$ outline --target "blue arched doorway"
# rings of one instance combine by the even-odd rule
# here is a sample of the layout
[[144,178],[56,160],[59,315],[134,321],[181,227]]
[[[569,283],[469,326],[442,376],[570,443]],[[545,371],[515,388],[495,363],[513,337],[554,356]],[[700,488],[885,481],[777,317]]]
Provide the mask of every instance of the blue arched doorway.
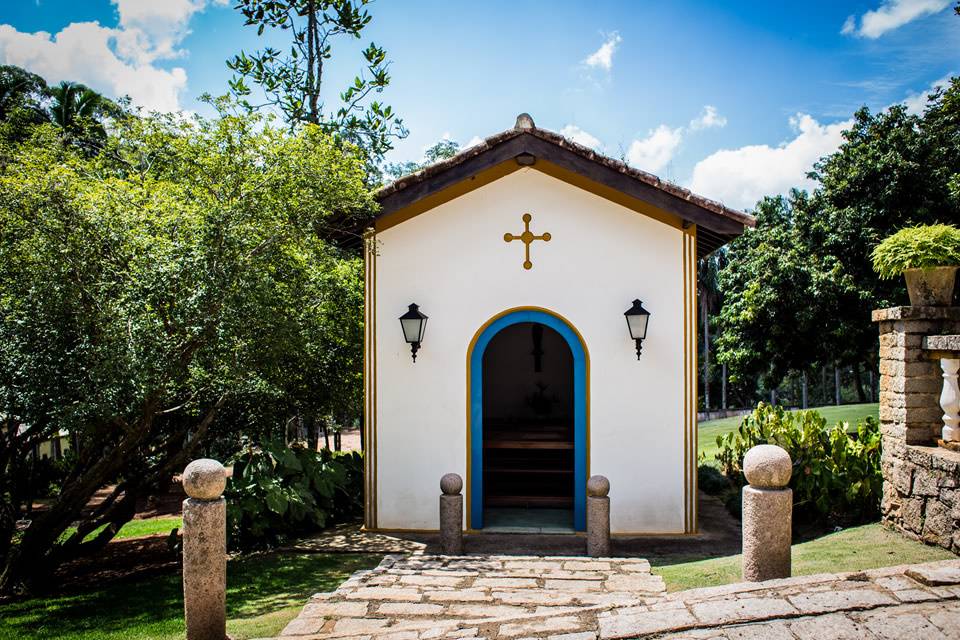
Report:
[[[589,356],[582,337],[565,319],[545,309],[537,308],[522,308],[506,311],[491,319],[479,330],[472,341],[467,355],[469,404],[468,409],[468,527],[479,530],[484,527],[485,494],[484,381],[484,356],[493,341],[506,330],[521,325],[539,326],[559,337],[569,350],[572,395],[570,423],[572,450],[572,525],[575,530],[582,531],[586,529],[586,482],[588,475],[589,391]],[[538,346],[530,353],[536,353]]]

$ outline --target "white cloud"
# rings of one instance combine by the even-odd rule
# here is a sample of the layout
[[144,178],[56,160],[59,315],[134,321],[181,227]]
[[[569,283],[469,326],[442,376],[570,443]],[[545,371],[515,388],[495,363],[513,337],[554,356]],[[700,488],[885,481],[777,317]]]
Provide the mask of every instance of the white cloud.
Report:
[[485,140],[480,137],[475,135],[463,145],[462,149],[466,149],[480,144]]
[[627,159],[630,164],[645,171],[655,172],[666,166],[672,158],[683,137],[683,127],[671,128],[664,124],[663,124],[648,133],[647,137],[632,142],[627,152]]
[[794,187],[811,189],[814,185],[806,176],[816,161],[836,150],[843,141],[842,132],[853,124],[851,119],[823,126],[810,115],[799,113],[789,120],[797,134],[794,138],[775,147],[767,145],[750,145],[735,149],[718,150],[695,165],[689,186],[692,191],[739,208],[753,207],[762,196],[789,192]]
[[705,105],[700,115],[692,120],[689,125],[691,130],[697,130],[715,127],[721,128],[726,126],[727,122],[726,118],[720,115],[715,107],[711,105]]
[[155,66],[155,62],[179,57],[185,53],[177,48],[189,32],[187,27],[193,15],[211,3],[224,5],[226,0],[113,0],[118,9],[118,24],[116,28],[105,27],[97,22],[78,22],[69,24],[56,34],[40,31],[33,33],[21,32],[9,25],[0,25],[0,63],[21,66],[40,75],[51,84],[66,80],[80,82],[111,97],[129,95],[135,104],[151,110],[174,111],[181,109],[179,99],[187,84],[187,73],[182,67],[164,68]]
[[[689,187],[692,191],[739,208],[753,207],[760,198],[766,195],[783,194],[795,187],[811,190],[817,185],[805,176],[817,160],[836,151],[843,142],[842,132],[853,125],[852,118],[824,126],[808,114],[798,114],[789,121],[798,135],[774,148],[768,145],[749,145],[736,149],[720,150],[710,155],[695,165]],[[909,113],[921,114],[926,105],[927,95],[949,84],[952,74],[948,74],[920,93],[912,94],[902,101]]]
[[566,138],[589,148],[600,150],[602,146],[600,140],[577,126],[572,124],[568,124],[560,130],[560,134]]
[[903,102],[907,109],[907,112],[913,115],[919,115],[923,113],[927,105],[927,99],[929,94],[933,93],[939,88],[946,88],[950,83],[952,73],[932,83],[929,88],[921,92],[909,95]]
[[860,17],[858,26],[856,17],[852,15],[847,18],[841,30],[843,35],[855,35],[868,38],[875,39],[887,32],[898,28],[912,21],[927,15],[935,14],[950,6],[952,0],[884,0],[878,9],[868,11]]
[[606,41],[596,51],[592,53],[583,60],[583,63],[590,67],[597,68],[601,68],[609,72],[612,69],[613,55],[622,39],[618,32],[614,31],[608,36]]
[[846,19],[841,29],[841,34],[846,35],[850,35],[855,33],[856,29],[856,17],[853,15],[849,15]]

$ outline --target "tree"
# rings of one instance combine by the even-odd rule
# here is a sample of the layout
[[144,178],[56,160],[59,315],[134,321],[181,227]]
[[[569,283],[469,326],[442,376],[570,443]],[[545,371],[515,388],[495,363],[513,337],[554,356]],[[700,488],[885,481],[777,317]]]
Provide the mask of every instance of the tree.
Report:
[[[318,127],[305,126],[293,134],[256,115],[228,115],[229,105],[220,101],[218,118],[187,121],[173,116],[122,117],[113,125],[100,154],[90,155],[62,142],[54,125],[37,126],[27,143],[0,145],[0,417],[0,555],[4,556],[0,589],[7,592],[45,577],[61,562],[102,547],[133,514],[136,500],[163,485],[193,456],[238,442],[235,429],[262,431],[283,426],[283,417],[321,408],[328,398],[309,398],[319,387],[350,388],[358,368],[360,261],[328,244],[331,221],[367,214],[373,205],[365,182],[364,159],[354,148],[336,143]],[[78,444],[52,506],[34,518],[16,545],[11,542],[24,499],[17,481],[33,446],[62,429],[68,430]],[[117,487],[90,513],[84,509],[94,492],[114,481]]]
[[23,140],[32,126],[50,121],[45,105],[47,98],[47,84],[41,77],[16,66],[8,65],[0,65],[0,128],[2,128],[2,137],[9,140]]
[[447,139],[443,139],[427,149],[424,153],[424,158],[421,162],[411,161],[400,163],[392,163],[387,165],[385,169],[386,175],[394,181],[408,175],[412,174],[430,165],[445,159],[451,158],[461,150],[458,142]]
[[88,140],[92,139],[101,140],[106,135],[101,121],[107,116],[117,112],[117,105],[95,91],[79,83],[64,81],[47,91],[51,99],[49,110],[52,121],[63,129],[66,136],[72,139]]
[[883,238],[903,226],[951,221],[960,218],[960,201],[953,190],[960,170],[960,79],[954,78],[949,87],[931,94],[923,115],[911,115],[899,104],[875,115],[861,108],[838,151],[817,162],[810,176],[819,183],[812,196],[795,190],[788,199],[767,198],[757,204],[757,229],[749,230],[729,246],[730,265],[720,275],[721,289],[727,298],[720,317],[719,358],[730,365],[733,376],[759,376],[774,387],[790,369],[802,373],[815,364],[852,368],[860,401],[867,401],[860,366],[876,367],[877,333],[869,319],[871,309],[896,304],[906,298],[901,281],[880,280],[873,271],[869,257],[874,246]]
[[757,224],[729,245],[727,266],[718,275],[725,302],[719,318],[721,330],[717,343],[720,360],[729,366],[732,380],[760,376],[769,389],[775,389],[790,370],[806,370],[818,358],[823,319],[819,314],[818,304],[812,299],[820,282],[816,257],[800,239],[797,224],[798,213],[807,207],[808,200],[805,193],[793,191],[788,199],[781,196],[765,198],[758,203],[755,213]]
[[[333,42],[340,37],[358,39],[372,18],[364,7],[369,0],[237,0],[235,8],[242,13],[248,26],[256,26],[259,36],[269,29],[289,32],[291,39],[288,55],[270,46],[249,55],[242,51],[226,63],[235,74],[230,83],[232,91],[252,109],[268,106],[280,109],[289,124],[310,123],[365,150],[372,160],[376,161],[392,148],[392,139],[405,137],[408,133],[391,107],[369,99],[372,94],[380,93],[390,84],[389,63],[385,50],[371,42],[362,52],[365,68],[340,95],[340,106],[329,111],[321,98],[325,66],[332,57]],[[266,101],[259,105],[251,104],[252,89],[247,79],[258,85]]]
[[697,278],[699,307],[703,330],[702,336],[703,344],[703,380],[704,408],[708,413],[711,407],[710,396],[710,315],[716,311],[720,302],[720,294],[717,277],[718,273],[718,264],[722,253],[718,252],[699,261]]

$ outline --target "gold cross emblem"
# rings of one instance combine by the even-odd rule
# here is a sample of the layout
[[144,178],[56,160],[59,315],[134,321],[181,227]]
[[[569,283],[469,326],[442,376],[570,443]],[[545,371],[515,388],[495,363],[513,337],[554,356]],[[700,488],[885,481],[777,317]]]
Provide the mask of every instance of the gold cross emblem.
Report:
[[551,235],[548,231],[540,235],[534,235],[530,230],[530,224],[532,217],[528,212],[522,216],[525,228],[522,234],[516,235],[509,233],[505,233],[503,237],[505,242],[510,242],[518,239],[524,243],[525,253],[525,260],[522,267],[527,270],[532,269],[532,263],[530,259],[530,245],[535,240],[542,240],[546,242],[551,241]]

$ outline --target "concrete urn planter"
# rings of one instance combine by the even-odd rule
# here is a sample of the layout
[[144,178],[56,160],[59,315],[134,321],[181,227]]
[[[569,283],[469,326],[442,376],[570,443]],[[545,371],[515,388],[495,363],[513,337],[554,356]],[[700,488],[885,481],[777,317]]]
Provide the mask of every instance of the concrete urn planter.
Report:
[[906,281],[911,306],[933,306],[938,307],[951,306],[958,266],[941,266],[928,268],[913,268],[904,270],[904,277]]

